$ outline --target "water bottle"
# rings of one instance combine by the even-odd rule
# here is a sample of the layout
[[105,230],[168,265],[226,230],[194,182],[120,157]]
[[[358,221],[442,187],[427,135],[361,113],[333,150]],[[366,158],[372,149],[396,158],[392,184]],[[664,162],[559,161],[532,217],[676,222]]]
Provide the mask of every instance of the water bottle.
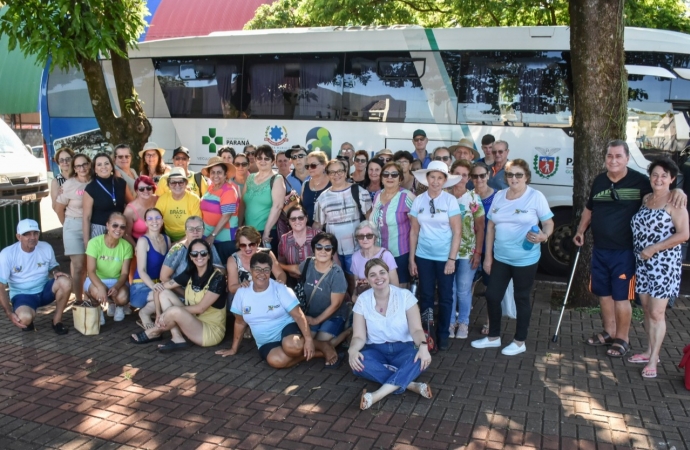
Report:
[[[531,242],[525,236],[522,246],[523,249],[528,251],[532,250],[535,244]],[[538,226],[534,225],[532,227],[530,231],[534,233],[539,233],[540,230]]]
[[416,296],[418,285],[418,278],[414,277],[416,278],[413,278],[411,283],[410,285],[410,289],[409,289],[412,293],[412,294]]

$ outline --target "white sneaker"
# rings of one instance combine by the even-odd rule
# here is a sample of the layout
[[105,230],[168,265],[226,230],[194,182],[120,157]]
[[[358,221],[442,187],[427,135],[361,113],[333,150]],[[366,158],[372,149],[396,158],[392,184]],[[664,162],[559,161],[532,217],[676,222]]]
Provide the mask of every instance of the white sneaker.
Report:
[[452,324],[449,327],[449,338],[455,338],[455,331],[456,325]]
[[101,326],[105,325],[106,322],[104,314],[102,308],[100,311],[100,324]]
[[488,337],[484,337],[484,338],[477,340],[471,342],[471,346],[474,348],[491,348],[500,347],[501,343],[500,337],[491,341]]
[[466,339],[468,336],[468,325],[466,324],[459,324],[455,337],[455,338],[462,339]]
[[132,310],[129,304],[123,307],[124,311],[124,314],[127,315],[127,316],[132,314]]
[[107,312],[108,317],[113,317],[115,314],[116,309],[116,305],[113,303],[108,303]]
[[519,345],[515,342],[513,340],[513,342],[504,348],[502,349],[501,354],[511,356],[516,355],[522,353],[526,351],[526,346],[523,342],[523,345]]
[[115,307],[114,317],[114,321],[117,322],[124,320],[125,316],[124,308],[120,306]]

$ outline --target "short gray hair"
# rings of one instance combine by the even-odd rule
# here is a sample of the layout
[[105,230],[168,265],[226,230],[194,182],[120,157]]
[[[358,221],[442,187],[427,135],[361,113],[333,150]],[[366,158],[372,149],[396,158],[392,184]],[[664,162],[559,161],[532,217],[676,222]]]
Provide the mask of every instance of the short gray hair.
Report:
[[497,140],[493,142],[494,147],[496,144],[501,144],[505,145],[507,151],[508,149],[509,151],[509,145],[507,141],[503,140]]
[[185,227],[187,227],[190,222],[193,221],[198,221],[202,223],[202,224],[204,223],[202,218],[199,216],[193,215],[189,217],[188,217],[185,222]]
[[372,221],[368,220],[364,220],[358,224],[355,230],[355,236],[362,229],[366,227],[370,228],[377,239],[380,239],[380,232],[378,228]]

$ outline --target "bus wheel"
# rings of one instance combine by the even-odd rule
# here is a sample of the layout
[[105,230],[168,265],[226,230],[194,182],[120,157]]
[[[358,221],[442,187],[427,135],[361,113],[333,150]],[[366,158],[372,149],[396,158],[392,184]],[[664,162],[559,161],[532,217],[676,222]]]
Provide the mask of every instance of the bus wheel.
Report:
[[571,226],[572,216],[572,209],[560,209],[553,212],[554,231],[548,242],[542,244],[541,252],[540,267],[543,271],[551,275],[560,276],[567,276],[570,262],[570,252],[573,245],[572,240],[572,230]]

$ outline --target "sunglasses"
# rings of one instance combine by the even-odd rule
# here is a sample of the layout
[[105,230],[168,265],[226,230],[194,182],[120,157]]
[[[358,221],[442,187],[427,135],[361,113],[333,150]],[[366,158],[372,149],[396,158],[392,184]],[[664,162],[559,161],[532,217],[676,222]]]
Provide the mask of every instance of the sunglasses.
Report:
[[514,177],[518,179],[522,179],[525,175],[524,173],[519,173],[505,172],[505,176],[509,179]]
[[242,249],[250,248],[254,248],[258,246],[258,244],[252,242],[252,243],[245,244],[247,243],[242,243],[238,244],[238,247]]
[[116,158],[119,159],[131,159],[131,155],[127,154],[125,155],[117,155]]
[[59,164],[67,164],[71,162],[72,160],[72,158],[59,158],[58,161]]
[[126,225],[124,224],[113,223],[111,225],[113,229],[118,229],[118,228],[122,230],[126,230]]
[[[142,186],[138,187],[138,189],[139,192],[149,191],[149,192],[153,191],[153,186]],[[176,183],[178,182],[173,182]],[[172,182],[171,184],[173,184]]]
[[333,250],[333,246],[332,245],[328,245],[316,244],[315,247],[316,250],[319,251],[331,252]]
[[614,186],[614,183],[611,183],[610,190],[610,196],[613,201],[619,201],[620,199],[619,193],[617,191]]
[[314,163],[310,164],[307,164],[304,166],[310,169],[315,169],[319,167],[321,165],[319,164]]
[[359,158],[355,158],[354,161],[356,163],[367,163],[367,159]]
[[438,156],[433,159],[436,161],[444,161],[444,162],[452,160],[450,156]]
[[87,162],[82,164],[76,165],[74,166],[76,170],[77,169],[88,169],[88,168],[90,165],[91,164]]
[[302,159],[306,157],[306,155],[304,154],[299,154],[295,155],[292,155],[291,158],[293,160]]
[[249,163],[247,162],[242,163],[240,162],[236,162],[233,164],[237,167],[248,167]]
[[433,218],[434,214],[435,216],[436,210],[433,199],[431,199],[429,203],[430,208],[430,212]]
[[384,178],[398,178],[399,176],[399,172],[385,172],[385,171],[380,175]]
[[497,150],[492,150],[492,154],[502,154],[506,152],[503,150],[495,151]]
[[380,157],[378,158],[381,162],[386,163],[390,162],[392,159],[392,157]]
[[346,156],[342,155],[339,155],[335,158],[340,161],[346,161],[350,159]]
[[345,173],[346,172],[342,169],[338,170],[327,171],[328,176],[329,175],[341,175]]
[[485,179],[488,175],[487,173],[484,173],[480,174],[471,174],[470,177],[475,180],[478,179]]
[[200,256],[203,257],[207,257],[209,253],[207,250],[203,250],[201,251],[193,251],[189,252],[189,254],[192,258],[196,258]]
[[204,231],[204,227],[200,226],[198,227],[188,227],[187,226],[186,231],[193,232],[202,232]]
[[372,233],[368,233],[366,234],[362,234],[356,235],[356,239],[359,241],[367,240],[371,240],[374,239],[375,235]]
[[189,160],[189,158],[182,156],[183,157],[178,157],[174,158],[174,161],[185,161]]
[[291,217],[289,219],[290,222],[304,221],[306,218],[306,216],[302,215],[301,216]]
[[171,186],[177,186],[186,184],[186,182],[184,181],[170,181],[169,184]]
[[267,274],[271,273],[271,268],[269,267],[263,267],[265,268],[257,267],[251,267],[251,270],[259,274]]
[[262,161],[269,162],[274,161],[269,157],[256,157],[255,159],[258,161]]
[[255,154],[255,152],[253,151],[248,151],[244,153],[245,155],[250,156],[254,156]]

